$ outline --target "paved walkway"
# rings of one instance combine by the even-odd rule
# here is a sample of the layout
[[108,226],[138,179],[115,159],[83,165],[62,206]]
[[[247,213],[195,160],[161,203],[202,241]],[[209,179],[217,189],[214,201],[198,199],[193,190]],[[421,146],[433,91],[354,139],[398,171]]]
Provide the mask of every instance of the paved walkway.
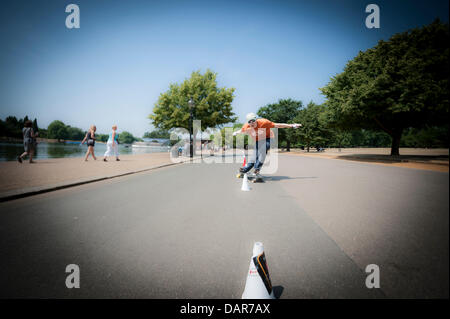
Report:
[[112,157],[107,163],[103,162],[103,157],[97,157],[96,162],[91,158],[86,162],[81,158],[66,158],[37,160],[35,164],[30,164],[27,160],[21,164],[17,162],[0,162],[0,201],[13,196],[18,196],[25,193],[38,193],[44,190],[53,189],[57,189],[69,185],[85,183],[91,181],[100,180],[155,168],[168,165],[173,165],[170,159],[169,153],[153,153],[149,154],[127,155],[120,156],[120,161],[116,161]]
[[382,289],[388,298],[448,298],[448,243],[449,195],[448,172],[420,169],[413,169],[386,164],[381,165],[356,161],[333,160],[309,156],[283,155],[280,161],[279,169],[274,177],[291,198],[310,216],[363,271],[368,264],[377,264],[380,268]]
[[[169,153],[151,153],[153,154],[121,155],[121,161],[117,162],[112,158],[106,163],[102,161],[102,157],[98,157],[97,162],[90,158],[88,162],[84,162],[82,158],[68,158],[37,160],[35,164],[29,164],[26,160],[21,164],[17,162],[0,162],[0,201],[7,200],[86,183],[134,173],[174,164],[170,159]],[[389,156],[390,148],[344,148],[340,149],[329,149],[319,153],[314,150],[310,152],[294,149],[285,155],[304,156],[348,160],[394,166],[445,172],[449,171],[448,149],[414,149],[410,148],[400,149],[401,157],[393,158]],[[227,156],[231,156],[231,152],[227,150]],[[183,161],[188,161],[188,158],[183,158]]]
[[[277,173],[266,177],[266,183],[251,184],[251,192],[240,191],[242,180],[234,177],[239,164],[183,164],[107,180],[21,199],[0,203],[0,270],[0,297],[73,298],[240,298],[243,292],[253,242],[263,241],[273,285],[282,298],[448,298],[448,173],[311,157],[281,155]],[[65,267],[73,262],[81,268],[81,289],[67,289]],[[369,263],[380,266],[381,289],[367,289],[365,268]]]

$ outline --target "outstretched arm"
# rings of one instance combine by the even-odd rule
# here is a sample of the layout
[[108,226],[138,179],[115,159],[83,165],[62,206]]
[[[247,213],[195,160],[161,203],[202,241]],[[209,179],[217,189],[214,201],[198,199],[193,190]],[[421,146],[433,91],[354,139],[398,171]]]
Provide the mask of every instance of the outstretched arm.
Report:
[[243,126],[242,128],[234,132],[233,131],[233,136],[236,136],[238,134],[246,134],[247,132],[247,131],[251,130],[251,128],[247,128],[247,129],[243,131]]
[[302,126],[302,124],[296,124],[298,123],[291,124],[279,123],[275,123],[275,128],[297,128]]

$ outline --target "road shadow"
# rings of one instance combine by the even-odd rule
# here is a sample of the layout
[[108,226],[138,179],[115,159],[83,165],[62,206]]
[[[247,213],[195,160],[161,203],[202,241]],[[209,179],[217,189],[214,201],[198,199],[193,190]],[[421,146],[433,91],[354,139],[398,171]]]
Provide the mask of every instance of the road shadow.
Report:
[[339,155],[335,158],[340,159],[365,162],[374,162],[393,163],[412,162],[416,162],[431,163],[435,161],[444,162],[449,160],[449,155],[437,155],[433,156],[427,155],[407,155],[393,156],[389,155],[369,154],[350,154],[348,155]]
[[284,290],[284,287],[282,286],[274,286],[273,288],[273,292],[276,299],[279,299],[281,296]]
[[296,177],[286,176],[264,176],[264,180],[271,181],[291,180],[296,179],[314,179],[319,177],[313,176]]

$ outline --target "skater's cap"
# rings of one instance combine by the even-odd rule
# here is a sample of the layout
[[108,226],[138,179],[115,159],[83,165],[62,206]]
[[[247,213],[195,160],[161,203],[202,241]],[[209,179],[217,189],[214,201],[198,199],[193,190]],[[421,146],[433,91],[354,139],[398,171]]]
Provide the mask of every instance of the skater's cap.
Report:
[[257,117],[255,113],[248,113],[246,116],[246,118],[247,122],[256,121]]

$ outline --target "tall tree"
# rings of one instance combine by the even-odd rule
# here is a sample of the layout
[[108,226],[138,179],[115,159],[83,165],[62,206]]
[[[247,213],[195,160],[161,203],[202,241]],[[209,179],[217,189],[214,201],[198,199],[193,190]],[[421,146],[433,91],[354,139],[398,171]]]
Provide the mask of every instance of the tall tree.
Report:
[[7,116],[5,120],[5,132],[6,130],[8,136],[13,137],[20,138],[22,137],[23,119],[22,122],[18,120],[15,116]]
[[325,145],[329,139],[330,132],[327,125],[326,116],[326,109],[324,105],[320,105],[310,102],[307,107],[299,111],[299,113],[294,119],[295,123],[300,123],[304,126],[294,132],[295,136],[306,146],[308,153],[311,146],[325,146]]
[[[277,103],[269,104],[261,108],[257,111],[257,115],[264,118],[277,123],[293,123],[294,118],[298,115],[302,107],[302,102],[289,99],[280,99]],[[293,129],[287,128],[289,129],[278,130],[278,136],[279,146],[282,143],[286,143],[286,149],[288,152],[290,151],[291,143],[294,138]]]
[[405,129],[411,127],[420,128],[426,125],[440,125],[448,121],[449,101],[449,25],[436,20],[428,26],[417,28],[407,32],[396,34],[387,41],[380,41],[375,47],[364,52],[360,52],[354,59],[348,62],[343,72],[332,78],[329,84],[321,90],[327,98],[326,103],[333,112],[333,121],[345,129],[364,128],[371,130],[383,130],[392,137],[391,155],[399,155],[399,147],[402,134]]
[[33,122],[33,125],[32,125],[34,132],[38,132],[39,130],[38,124],[37,123],[37,119],[35,118]]
[[16,127],[20,127],[20,125],[18,119],[14,116],[9,116],[7,117],[6,117],[5,121],[6,123]]
[[51,122],[48,127],[48,138],[52,139],[65,140],[69,137],[69,133],[67,127],[62,121],[56,120],[52,122]]
[[228,123],[235,122],[237,118],[233,112],[231,104],[234,98],[233,93],[235,89],[233,88],[218,87],[216,79],[217,74],[208,70],[202,75],[200,71],[192,72],[191,77],[180,84],[171,84],[169,90],[161,94],[153,109],[153,114],[149,115],[153,125],[158,129],[169,130],[175,128],[182,128],[189,129],[189,125],[190,111],[188,101],[192,98],[194,102],[193,117],[197,120],[201,120],[201,129],[212,128]]

